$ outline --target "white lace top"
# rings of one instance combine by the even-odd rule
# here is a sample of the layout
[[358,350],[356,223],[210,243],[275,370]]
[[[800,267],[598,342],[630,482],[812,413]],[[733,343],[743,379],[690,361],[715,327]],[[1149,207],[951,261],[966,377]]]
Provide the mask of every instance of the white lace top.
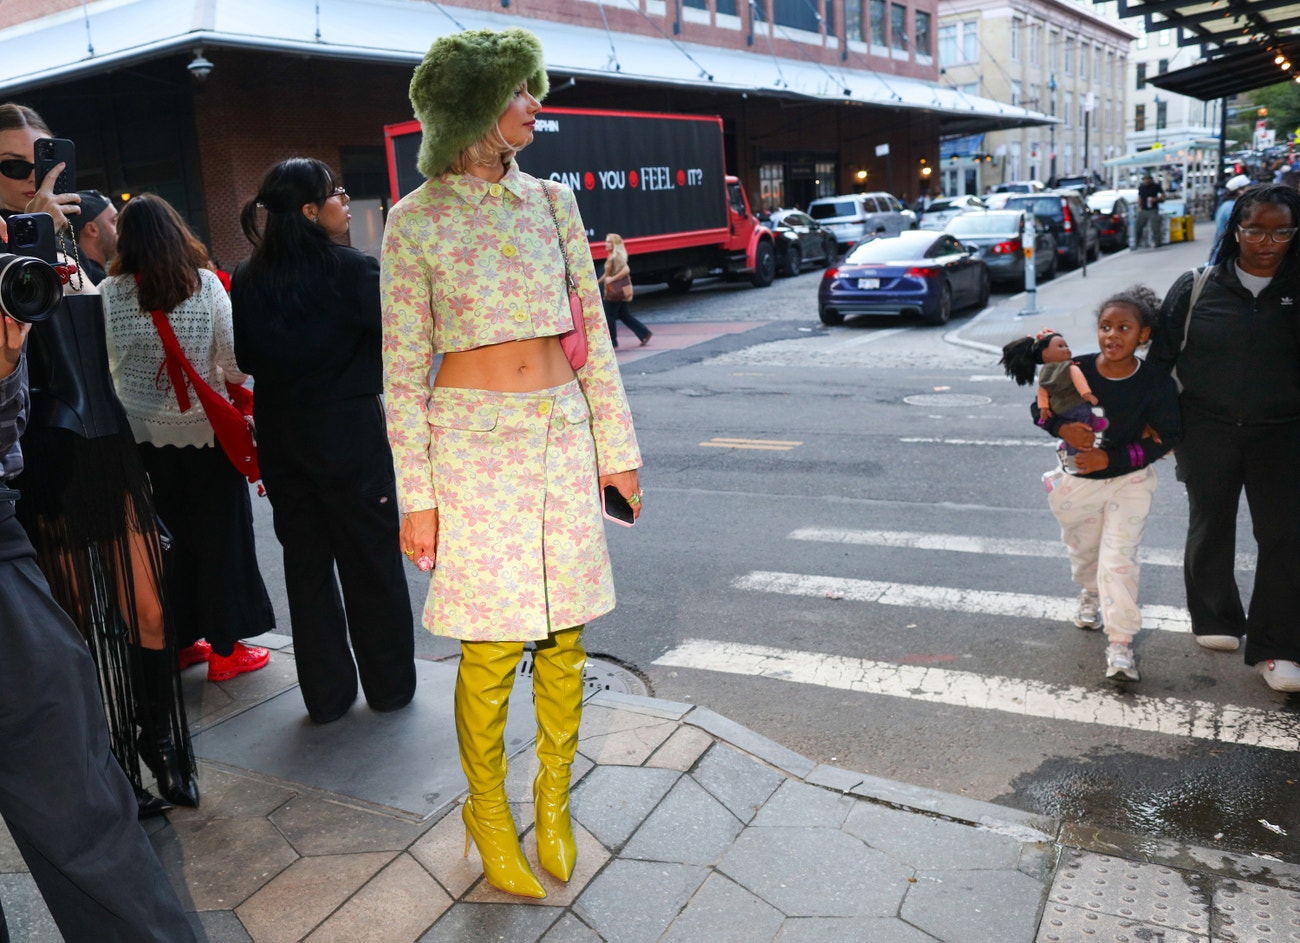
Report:
[[[182,414],[164,364],[164,349],[150,314],[140,308],[134,276],[121,274],[104,280],[99,286],[104,305],[110,369],[120,399],[124,407],[137,442],[165,446],[212,446],[215,438],[201,405],[189,383],[190,408]],[[169,321],[188,360],[212,388],[224,394],[226,380],[241,384],[248,378],[237,367],[234,354],[230,301],[219,279],[208,270],[199,270],[201,288],[169,313]]]

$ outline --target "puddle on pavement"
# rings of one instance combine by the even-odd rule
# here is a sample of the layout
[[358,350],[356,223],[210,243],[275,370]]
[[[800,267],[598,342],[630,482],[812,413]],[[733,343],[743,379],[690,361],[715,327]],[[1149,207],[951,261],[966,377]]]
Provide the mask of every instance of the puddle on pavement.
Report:
[[[1180,842],[1245,854],[1269,854],[1288,862],[1300,864],[1300,761],[1296,753],[1217,746],[1189,752],[1175,758],[1160,758],[1102,749],[1083,757],[1049,759],[1034,771],[1023,773],[1012,782],[1013,791],[993,801],[1072,822],[1119,831],[1134,837],[1140,846],[1143,839]],[[1288,832],[1284,837],[1260,823],[1261,819]]]

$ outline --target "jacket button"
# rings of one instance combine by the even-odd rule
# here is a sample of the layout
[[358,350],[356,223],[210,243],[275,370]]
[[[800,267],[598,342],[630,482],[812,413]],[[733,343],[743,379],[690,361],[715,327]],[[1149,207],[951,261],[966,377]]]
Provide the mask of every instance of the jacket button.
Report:
[[506,257],[511,258],[517,254],[518,250],[513,244],[504,244],[501,249],[502,252]]
[[527,312],[521,310],[516,312],[512,315],[514,320],[521,323],[528,320],[529,316]]
[[492,183],[489,188],[489,193],[494,197],[501,197],[504,188],[498,183]]
[[550,402],[543,401],[538,406],[539,414],[543,416],[550,414],[552,407]]

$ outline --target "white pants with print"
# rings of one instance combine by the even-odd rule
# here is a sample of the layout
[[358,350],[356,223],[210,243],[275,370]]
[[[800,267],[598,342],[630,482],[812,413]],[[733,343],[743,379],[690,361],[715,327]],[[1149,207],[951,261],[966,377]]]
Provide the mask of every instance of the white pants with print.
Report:
[[1154,468],[1149,467],[1119,477],[1108,479],[1090,479],[1063,473],[1053,477],[1048,503],[1061,526],[1062,539],[1068,550],[1072,569],[1072,580],[1085,589],[1098,593],[1105,633],[1111,641],[1128,642],[1141,629],[1141,616],[1137,600],[1140,569],[1137,556],[1157,481]]

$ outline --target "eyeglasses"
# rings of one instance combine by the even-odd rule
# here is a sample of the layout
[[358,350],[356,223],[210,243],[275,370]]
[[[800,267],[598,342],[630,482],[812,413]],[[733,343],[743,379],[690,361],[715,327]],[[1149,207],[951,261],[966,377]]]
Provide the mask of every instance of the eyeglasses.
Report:
[[343,187],[339,186],[334,188],[331,197],[338,197],[342,198],[347,196],[347,190]]
[[19,159],[0,160],[0,174],[7,178],[17,180],[26,180],[33,174],[35,167],[34,163]]
[[1273,230],[1267,230],[1256,228],[1247,228],[1238,226],[1238,232],[1241,240],[1247,243],[1256,244],[1264,242],[1267,237],[1276,243],[1289,243],[1297,233],[1297,228],[1293,227]]

